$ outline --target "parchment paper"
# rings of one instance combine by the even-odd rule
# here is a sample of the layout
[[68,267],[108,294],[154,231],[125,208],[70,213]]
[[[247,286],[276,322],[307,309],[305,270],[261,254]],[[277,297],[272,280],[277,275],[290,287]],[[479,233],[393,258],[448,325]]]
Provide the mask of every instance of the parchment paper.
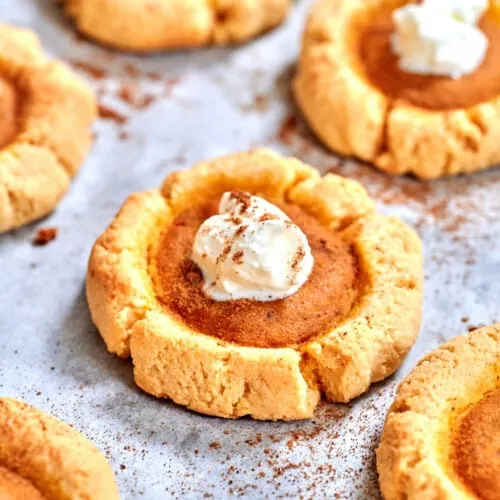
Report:
[[[469,328],[500,320],[500,221],[500,170],[426,184],[409,178],[393,179],[367,166],[346,161],[326,152],[307,130],[289,97],[289,84],[298,52],[300,34],[311,0],[298,2],[285,26],[244,46],[138,57],[108,50],[78,38],[54,2],[41,0],[0,0],[0,19],[31,27],[39,33],[45,50],[66,61],[91,82],[100,97],[102,117],[95,126],[96,141],[92,152],[58,210],[45,220],[0,237],[0,393],[22,399],[72,424],[95,442],[111,460],[124,499],[196,498],[246,496],[250,498],[379,498],[373,455],[395,388],[423,354]],[[330,170],[360,180],[377,199],[383,212],[398,215],[417,228],[424,241],[426,257],[426,290],[424,323],[418,341],[398,373],[349,405],[321,405],[312,421],[292,423],[262,423],[245,419],[230,421],[195,414],[173,404],[150,397],[134,386],[131,363],[108,354],[90,319],[84,295],[84,280],[90,248],[129,193],[157,186],[170,170],[189,167],[194,161],[264,145],[308,161],[323,171]],[[38,227],[55,226],[59,229],[58,238],[43,248],[31,245]]]

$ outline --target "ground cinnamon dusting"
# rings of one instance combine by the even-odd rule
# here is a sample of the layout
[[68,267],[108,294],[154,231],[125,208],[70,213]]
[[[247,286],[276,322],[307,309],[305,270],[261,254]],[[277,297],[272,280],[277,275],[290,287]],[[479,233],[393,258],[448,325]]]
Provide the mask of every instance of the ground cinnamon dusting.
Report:
[[498,495],[500,491],[500,389],[496,389],[480,401],[472,405],[460,421],[453,440],[451,456],[456,472],[462,480],[478,498],[485,500],[498,500]]
[[143,109],[149,106],[156,99],[154,95],[142,93],[141,89],[137,84],[133,83],[122,83],[118,92],[118,95],[120,99],[136,109]]
[[264,213],[258,220],[260,222],[264,222],[270,220],[277,220],[278,218],[278,216],[273,214],[268,213]]
[[238,238],[240,236],[245,232],[248,227],[248,225],[242,225],[235,231],[234,236],[234,238]]
[[[488,213],[477,198],[476,190],[491,187],[500,183],[500,174],[491,170],[487,175],[457,177],[441,183],[423,182],[407,176],[395,177],[386,174],[374,168],[355,162],[340,161],[329,167],[327,172],[352,178],[363,184],[367,189],[371,197],[389,206],[403,205],[415,211],[418,215],[415,225],[419,229],[433,224],[446,233],[462,234],[470,224],[477,226],[478,222],[496,221],[498,213]],[[325,162],[331,160],[326,157]]]
[[230,253],[234,239],[232,241],[225,245],[222,252],[221,253],[217,258],[216,261],[217,264],[225,260],[229,254]]
[[122,83],[118,92],[118,96],[124,101],[132,105],[135,101],[137,90],[137,85],[135,85],[128,83]]
[[47,227],[43,228],[39,228],[32,243],[36,246],[43,246],[56,239],[58,232],[58,228],[54,227]]
[[279,131],[279,138],[281,142],[287,145],[291,144],[296,131],[297,125],[297,118],[293,115],[289,115],[283,122]]
[[95,80],[99,80],[103,79],[107,77],[107,72],[103,68],[81,61],[71,61],[70,63],[72,67],[85,73],[90,76]]
[[190,258],[192,246],[198,228],[207,218],[217,213],[219,199],[188,209],[177,217],[176,221],[162,235],[157,254],[153,258],[153,277],[158,298],[167,309],[177,315],[193,329],[242,345],[265,347],[276,347],[301,343],[334,327],[349,313],[358,295],[359,279],[356,259],[349,244],[343,241],[337,233],[325,227],[315,218],[297,206],[285,203],[278,205],[304,232],[308,238],[315,261],[315,266],[308,281],[297,293],[283,300],[264,302],[241,300],[220,302],[209,299],[202,291],[203,281],[201,272]]
[[240,265],[243,263],[244,252],[243,251],[239,251],[233,254],[233,262],[234,260],[235,264]]
[[99,116],[102,119],[109,120],[113,121],[118,124],[123,124],[127,122],[128,118],[124,115],[113,109],[103,104],[99,104],[98,108]]
[[171,78],[167,80],[166,81],[164,85],[163,95],[166,97],[171,97],[172,94],[175,88],[180,82],[180,78]]
[[242,219],[240,217],[230,216],[228,220],[235,225],[238,225],[242,223]]
[[235,191],[231,191],[231,198],[234,198],[240,205],[240,210],[239,208],[240,215],[242,215],[247,212],[251,205],[251,195],[248,193],[242,191],[234,190]]
[[135,65],[131,63],[127,63],[124,67],[125,72],[128,76],[133,77],[138,77],[142,74],[141,73],[140,69]]
[[376,12],[362,20],[352,20],[352,31],[359,34],[356,38],[360,69],[372,84],[379,88],[387,95],[395,99],[400,99],[423,108],[435,110],[446,110],[467,108],[479,103],[488,101],[500,95],[500,28],[500,24],[493,14],[487,14],[479,21],[479,26],[489,40],[489,47],[484,62],[476,71],[457,80],[447,77],[411,74],[399,69],[398,58],[392,50],[390,40],[395,29],[391,17],[392,11]]
[[[297,271],[297,269],[300,263],[305,256],[305,251],[302,247],[298,249],[291,266],[294,271]],[[324,248],[324,245],[326,241],[322,238],[320,240],[320,246],[321,244]]]
[[[381,392],[371,396],[368,401],[358,403],[355,410],[352,405],[341,405],[321,404],[312,420],[278,427],[273,433],[259,432],[243,441],[231,441],[223,447],[231,452],[219,456],[217,462],[220,467],[226,466],[218,479],[218,483],[227,485],[232,496],[252,496],[252,489],[279,498],[365,498],[378,498],[377,480],[374,471],[375,448],[378,444],[381,430],[381,421],[374,425],[377,416],[387,413],[386,398],[379,398]],[[249,467],[240,467],[239,461],[233,459],[246,453],[241,447],[244,443],[252,449]],[[353,410],[357,413],[356,418],[352,414]],[[353,460],[355,456],[360,460]]]

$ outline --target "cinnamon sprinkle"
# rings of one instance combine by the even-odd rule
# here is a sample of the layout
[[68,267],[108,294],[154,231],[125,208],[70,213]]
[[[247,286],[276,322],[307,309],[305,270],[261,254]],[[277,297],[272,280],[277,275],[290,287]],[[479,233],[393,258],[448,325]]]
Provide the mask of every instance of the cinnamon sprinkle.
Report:
[[234,238],[233,241],[230,242],[224,246],[223,251],[219,255],[216,260],[216,264],[218,264],[226,259],[230,252],[233,244]]
[[113,109],[100,103],[98,109],[100,118],[113,121],[118,124],[123,124],[127,122],[128,118],[124,115]]
[[235,190],[231,192],[231,198],[235,199],[241,206],[240,209],[240,215],[245,214],[243,213],[247,212],[251,205],[251,195],[248,193],[243,191]]
[[265,213],[265,214],[261,216],[258,220],[260,222],[264,222],[268,220],[278,220],[279,218],[278,216],[270,213]]
[[131,83],[122,83],[118,92],[118,95],[121,100],[125,102],[129,105],[137,109],[142,109],[147,107],[155,100],[155,96],[150,94],[142,95],[141,96],[140,89],[137,84]]
[[242,251],[238,251],[233,255],[232,260],[238,265],[242,265],[243,263],[244,252]]
[[239,217],[233,216],[228,218],[228,221],[236,225],[237,225],[241,224],[243,220]]
[[240,236],[245,232],[248,227],[248,225],[242,225],[235,231],[234,236],[236,238]]
[[305,251],[301,246],[297,251],[293,261],[292,263],[292,267],[293,271],[297,271],[300,263],[306,255]]
[[43,228],[39,228],[33,241],[33,245],[38,246],[44,246],[56,239],[58,232],[58,228],[54,227],[47,227]]
[[102,68],[85,62],[79,61],[71,61],[70,63],[72,67],[85,73],[90,76],[95,80],[99,80],[103,79],[107,77],[106,71]]

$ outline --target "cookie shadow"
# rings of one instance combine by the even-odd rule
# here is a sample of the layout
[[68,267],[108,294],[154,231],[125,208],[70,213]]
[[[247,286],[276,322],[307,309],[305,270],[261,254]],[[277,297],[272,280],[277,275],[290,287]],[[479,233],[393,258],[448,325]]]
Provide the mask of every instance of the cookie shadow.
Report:
[[83,284],[69,314],[65,318],[62,323],[58,343],[60,345],[63,358],[59,363],[61,370],[74,379],[76,383],[85,386],[93,385],[104,379],[113,379],[121,384],[123,388],[127,387],[136,390],[133,381],[132,365],[130,361],[121,359],[108,352],[104,343],[92,321],[85,294],[85,288]]
[[[93,325],[82,286],[72,306],[61,327],[59,342],[64,345],[65,359],[61,360],[67,373],[79,385],[103,384],[107,395],[98,398],[99,406],[91,409],[105,424],[106,430],[99,433],[104,443],[116,439],[114,429],[120,429],[120,449],[133,447],[134,455],[128,456],[126,451],[115,450],[116,459],[130,467],[149,468],[161,455],[166,457],[162,470],[166,482],[172,480],[172,470],[192,470],[199,467],[213,467],[220,472],[230,467],[245,470],[246,464],[267,463],[270,452],[275,463],[303,463],[302,453],[308,453],[310,447],[329,440],[333,443],[352,426],[352,414],[360,406],[365,407],[387,383],[392,383],[392,377],[374,386],[367,394],[347,405],[322,403],[312,419],[293,422],[258,422],[247,417],[235,420],[230,420],[198,414],[167,400],[157,399],[142,392],[133,381],[131,360],[121,360],[106,351],[104,343]],[[332,445],[331,452],[323,457],[325,463],[339,459],[335,455],[343,449]],[[243,485],[254,477],[248,470],[241,478],[235,478],[235,484]],[[375,481],[372,459],[369,465],[368,479]],[[273,466],[264,465],[264,469],[269,476],[277,472]],[[292,481],[296,475],[291,468],[285,478]],[[263,480],[258,482],[258,489],[264,491],[265,485]],[[172,469],[169,461],[175,456],[176,466]],[[374,495],[369,498],[379,498]]]

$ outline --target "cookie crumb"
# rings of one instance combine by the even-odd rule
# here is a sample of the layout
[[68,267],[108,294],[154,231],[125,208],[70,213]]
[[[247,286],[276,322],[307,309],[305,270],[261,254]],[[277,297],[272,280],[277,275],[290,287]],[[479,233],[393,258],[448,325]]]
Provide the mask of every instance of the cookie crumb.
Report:
[[52,241],[56,239],[58,232],[58,228],[54,227],[47,227],[43,228],[39,228],[37,232],[35,237],[33,240],[33,245],[38,246],[42,246],[46,245]]

